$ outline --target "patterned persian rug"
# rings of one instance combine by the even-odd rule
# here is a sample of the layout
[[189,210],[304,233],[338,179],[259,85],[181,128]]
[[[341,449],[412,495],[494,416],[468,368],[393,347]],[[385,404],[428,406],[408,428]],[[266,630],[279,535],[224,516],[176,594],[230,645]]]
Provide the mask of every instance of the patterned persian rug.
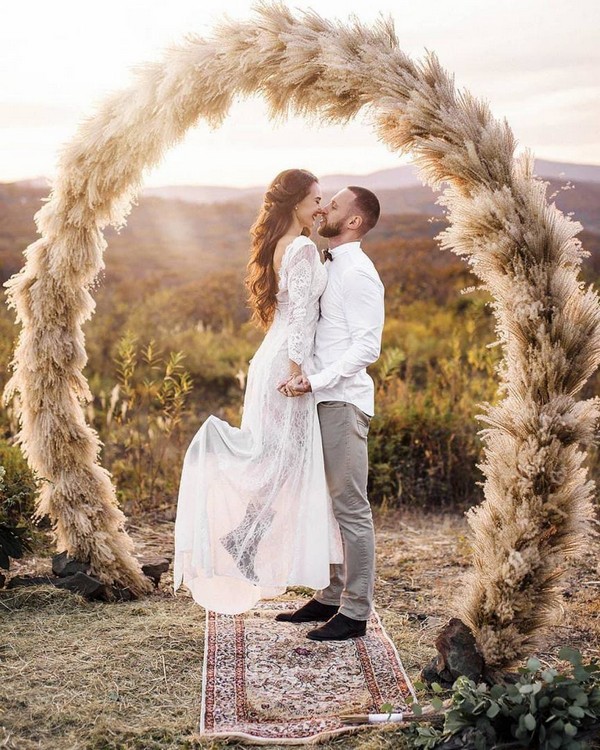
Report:
[[339,733],[356,731],[356,727],[344,725],[339,718],[340,714],[378,712],[383,704],[389,703],[398,711],[406,710],[406,697],[414,691],[395,649],[376,614],[371,617],[365,637],[346,641],[321,643],[307,639],[304,634],[318,624],[296,624],[274,621],[277,611],[299,607],[303,601],[262,601],[257,608],[241,615],[222,615],[207,611],[200,732],[205,738],[226,737],[259,744],[302,744],[321,741]]

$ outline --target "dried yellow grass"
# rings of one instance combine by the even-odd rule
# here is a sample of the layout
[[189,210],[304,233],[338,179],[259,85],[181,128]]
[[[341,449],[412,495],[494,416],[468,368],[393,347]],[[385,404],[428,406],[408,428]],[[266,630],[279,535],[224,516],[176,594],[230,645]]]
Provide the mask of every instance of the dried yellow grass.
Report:
[[86,358],[81,324],[92,315],[94,303],[88,289],[102,267],[103,227],[123,224],[145,174],[201,117],[216,126],[224,119],[235,96],[259,93],[267,100],[273,118],[293,112],[342,123],[367,107],[381,140],[394,150],[411,153],[424,179],[433,187],[448,182],[444,197],[451,225],[441,236],[442,246],[464,255],[493,298],[504,359],[499,373],[504,400],[485,411],[485,504],[471,516],[474,539],[473,570],[461,614],[474,630],[489,666],[507,665],[530,650],[560,610],[560,584],[567,558],[581,549],[590,515],[591,484],[582,465],[599,413],[597,400],[576,401],[578,392],[600,362],[600,311],[597,294],[581,285],[577,275],[583,252],[575,235],[582,229],[547,201],[544,184],[533,177],[531,153],[514,159],[515,140],[508,123],[492,118],[488,105],[456,87],[433,53],[417,64],[399,49],[392,23],[382,20],[369,27],[355,20],[347,24],[329,22],[313,12],[296,13],[277,3],[258,5],[252,22],[223,21],[208,40],[193,35],[158,61],[140,67],[132,86],[107,98],[64,149],[50,199],[35,218],[42,237],[28,248],[25,268],[8,282],[9,297],[22,326],[8,397],[18,392],[22,425],[20,439],[32,467],[49,480],[41,492],[39,512],[49,514],[55,526],[59,546],[80,559],[90,559],[95,575],[142,592],[148,588],[132,553],[108,475],[98,464],[99,439],[85,422],[80,404],[91,397],[82,371]]
[[[10,750],[176,750],[225,746],[199,740],[196,733],[199,720],[204,628],[204,613],[185,595],[172,596],[172,575],[167,573],[155,594],[135,603],[87,603],[80,597],[53,587],[0,591],[0,629],[3,647],[0,652],[0,746]],[[393,511],[386,513],[376,510],[377,558],[376,607],[412,681],[418,680],[421,668],[436,654],[432,644],[447,618],[447,591],[460,590],[462,572],[469,563],[471,553],[463,517]],[[561,646],[569,644],[581,650],[586,659],[600,658],[600,620],[593,611],[600,585],[597,572],[600,549],[595,547],[580,569],[569,576],[570,595],[563,626],[553,629],[547,650],[537,654],[545,665],[561,667],[556,657]],[[375,750],[409,747],[408,737],[396,727],[368,729],[358,736],[336,738],[318,747]],[[137,546],[157,557],[169,552],[173,523],[128,527]],[[50,561],[38,556],[15,562],[15,573],[47,574]],[[297,600],[300,591],[288,595]]]
[[170,747],[169,738],[194,734],[194,723],[199,715],[204,626],[202,610],[191,606],[188,600],[153,596],[138,602],[124,604],[88,603],[78,596],[50,586],[10,590],[0,595],[0,621],[7,650],[3,658],[2,700],[5,747],[17,750],[46,747],[98,749],[118,746],[156,748]]

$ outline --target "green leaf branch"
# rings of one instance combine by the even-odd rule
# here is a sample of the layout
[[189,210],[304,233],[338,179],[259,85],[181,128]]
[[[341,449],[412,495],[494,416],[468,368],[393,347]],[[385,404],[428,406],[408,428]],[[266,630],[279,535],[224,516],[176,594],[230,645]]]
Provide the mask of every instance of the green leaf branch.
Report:
[[[516,681],[491,685],[477,683],[465,677],[458,678],[452,688],[451,705],[444,715],[444,723],[441,729],[431,726],[411,726],[414,746],[428,750],[459,737],[463,740],[460,745],[452,743],[451,747],[472,747],[478,750],[497,748],[539,747],[543,750],[583,750],[586,737],[600,733],[600,663],[594,660],[586,664],[578,650],[563,647],[558,656],[572,665],[566,674],[552,668],[544,668],[538,659],[530,658],[524,667],[519,669]],[[438,695],[430,701],[433,708],[443,705]],[[442,689],[431,686],[436,694]]]

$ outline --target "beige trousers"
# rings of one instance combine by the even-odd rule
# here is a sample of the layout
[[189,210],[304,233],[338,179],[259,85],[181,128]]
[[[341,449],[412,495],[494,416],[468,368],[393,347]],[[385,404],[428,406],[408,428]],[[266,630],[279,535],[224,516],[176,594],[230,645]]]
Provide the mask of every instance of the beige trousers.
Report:
[[353,404],[340,401],[325,401],[317,405],[322,437],[326,478],[333,505],[333,511],[340,527],[344,549],[344,564],[330,565],[330,583],[328,587],[315,593],[314,598],[324,604],[339,605],[341,613],[355,620],[367,620],[372,610],[375,568],[375,549],[374,530],[371,509],[367,496],[367,482],[368,464],[367,441],[370,417]]

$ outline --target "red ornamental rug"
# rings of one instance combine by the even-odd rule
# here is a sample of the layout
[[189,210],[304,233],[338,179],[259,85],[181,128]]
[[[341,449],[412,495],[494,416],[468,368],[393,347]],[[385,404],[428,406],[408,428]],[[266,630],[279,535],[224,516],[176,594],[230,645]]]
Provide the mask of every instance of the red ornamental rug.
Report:
[[378,615],[372,614],[365,637],[339,642],[317,642],[306,638],[305,634],[319,623],[296,624],[274,621],[278,611],[297,608],[303,601],[263,601],[255,609],[240,615],[222,615],[207,611],[200,732],[206,738],[225,737],[260,744],[302,744],[321,741],[339,733],[356,731],[356,727],[344,725],[338,717],[343,714],[378,713],[383,704],[391,704],[396,712],[406,710],[406,696],[415,693],[393,644],[385,632]]

